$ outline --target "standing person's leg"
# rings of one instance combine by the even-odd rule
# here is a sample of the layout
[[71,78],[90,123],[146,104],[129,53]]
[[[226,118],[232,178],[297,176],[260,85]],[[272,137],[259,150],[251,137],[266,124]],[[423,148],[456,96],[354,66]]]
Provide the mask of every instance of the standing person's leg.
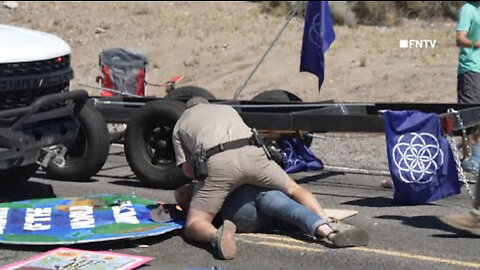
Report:
[[477,210],[480,210],[480,173],[477,177],[476,181],[477,181],[475,185],[476,186],[475,199],[473,204],[473,208]]
[[[457,99],[458,103],[480,103],[480,73],[472,72],[466,72],[466,73],[458,75],[457,80]],[[479,127],[478,126],[468,129],[468,135],[467,142],[462,143],[463,156],[462,167],[467,171],[477,173],[480,169],[480,145],[478,142],[478,131]]]

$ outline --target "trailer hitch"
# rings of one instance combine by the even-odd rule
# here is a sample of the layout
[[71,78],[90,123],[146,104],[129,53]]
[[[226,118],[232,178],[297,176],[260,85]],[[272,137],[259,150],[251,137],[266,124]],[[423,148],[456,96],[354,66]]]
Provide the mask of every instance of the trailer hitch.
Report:
[[53,146],[47,147],[41,149],[39,157],[36,163],[40,165],[41,167],[46,168],[50,163],[51,162],[58,166],[58,167],[63,168],[65,165],[65,155],[67,151],[66,147],[62,145],[57,145]]

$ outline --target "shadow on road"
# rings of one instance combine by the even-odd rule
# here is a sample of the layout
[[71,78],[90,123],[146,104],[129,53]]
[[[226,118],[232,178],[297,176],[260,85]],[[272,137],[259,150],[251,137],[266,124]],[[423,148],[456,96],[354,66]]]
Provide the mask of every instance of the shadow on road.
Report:
[[35,175],[34,177],[36,178],[49,180],[65,182],[76,182],[87,183],[91,183],[98,182],[99,180],[92,177],[88,179],[82,180],[70,180],[72,181],[66,180],[61,180],[53,178],[51,178],[47,177],[46,173],[42,171],[38,171]]
[[[366,207],[386,207],[405,206],[413,206],[411,205],[402,203],[398,203],[394,201],[390,198],[382,197],[371,197],[367,198],[363,198],[342,203],[342,204],[346,205],[350,205]],[[431,204],[425,203],[427,204],[422,204],[425,205],[432,206],[436,206],[435,204]]]
[[108,183],[122,186],[133,187],[143,188],[148,187],[140,181],[136,180],[128,180],[124,179],[126,180],[117,180],[111,181]]
[[53,189],[54,188],[50,185],[31,181],[27,181],[27,182],[19,184],[1,186],[0,191],[0,202],[5,203],[5,202],[20,201],[30,199],[55,198],[56,196]]
[[178,235],[179,230],[170,232],[157,236],[153,236],[141,239],[131,240],[126,239],[122,240],[101,242],[93,243],[75,244],[71,245],[19,245],[0,244],[0,250],[30,251],[31,252],[44,252],[52,250],[61,247],[69,246],[67,247],[71,248],[95,251],[112,251],[124,249],[136,248],[141,249],[141,246],[149,247],[172,238]]
[[371,197],[367,198],[364,198],[345,202],[341,203],[344,205],[348,205],[366,207],[387,207],[394,206],[393,201],[391,198],[381,197]]
[[298,177],[293,176],[296,180],[297,183],[302,184],[307,184],[305,183],[313,182],[331,177],[338,175],[342,175],[345,173],[337,172],[323,172],[318,174],[317,174],[301,178],[296,178]]
[[211,243],[198,242],[187,239],[183,233],[180,235],[179,235],[183,240],[186,243],[197,248],[202,249],[206,251],[214,257],[214,258],[219,259],[218,255],[215,250]]
[[402,224],[416,228],[423,229],[434,229],[452,233],[454,234],[436,234],[431,236],[442,238],[478,238],[478,236],[471,235],[466,232],[454,228],[449,226],[441,221],[438,217],[434,216],[423,216],[409,217],[394,215],[385,215],[379,216],[374,218],[392,220],[397,220],[402,222]]

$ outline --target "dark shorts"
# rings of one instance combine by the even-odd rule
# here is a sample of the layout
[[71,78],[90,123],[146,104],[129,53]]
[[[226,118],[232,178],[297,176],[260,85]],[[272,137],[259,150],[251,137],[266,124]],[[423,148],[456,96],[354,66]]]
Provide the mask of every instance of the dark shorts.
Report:
[[480,73],[470,72],[466,72],[466,73],[458,75],[457,80],[457,99],[458,103],[480,103]]

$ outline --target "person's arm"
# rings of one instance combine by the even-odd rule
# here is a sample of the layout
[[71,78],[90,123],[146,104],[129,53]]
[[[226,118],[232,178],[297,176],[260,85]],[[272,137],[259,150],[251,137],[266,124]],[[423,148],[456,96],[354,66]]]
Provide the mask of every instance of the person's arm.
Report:
[[179,125],[177,124],[181,121],[178,121],[174,128],[172,136],[172,141],[175,154],[176,164],[177,166],[181,168],[185,176],[191,179],[194,179],[193,165],[191,162],[187,161],[187,157],[186,150],[181,140],[180,131]]
[[180,206],[184,212],[184,213],[188,213],[188,209],[193,195],[194,188],[194,184],[190,183],[178,188],[174,191],[174,196],[176,201]]
[[[456,36],[456,43],[458,47],[472,47],[476,48],[480,47],[480,41],[472,40],[468,39],[467,36],[467,32],[465,31],[457,31]],[[472,43],[473,41],[473,45]]]
[[458,47],[471,47],[478,48],[480,45],[480,41],[477,41],[477,39],[480,40],[480,37],[473,37],[467,38],[469,29],[470,29],[472,23],[474,10],[473,11],[471,5],[467,3],[468,4],[464,4],[460,10],[458,22],[456,29],[456,43]]

